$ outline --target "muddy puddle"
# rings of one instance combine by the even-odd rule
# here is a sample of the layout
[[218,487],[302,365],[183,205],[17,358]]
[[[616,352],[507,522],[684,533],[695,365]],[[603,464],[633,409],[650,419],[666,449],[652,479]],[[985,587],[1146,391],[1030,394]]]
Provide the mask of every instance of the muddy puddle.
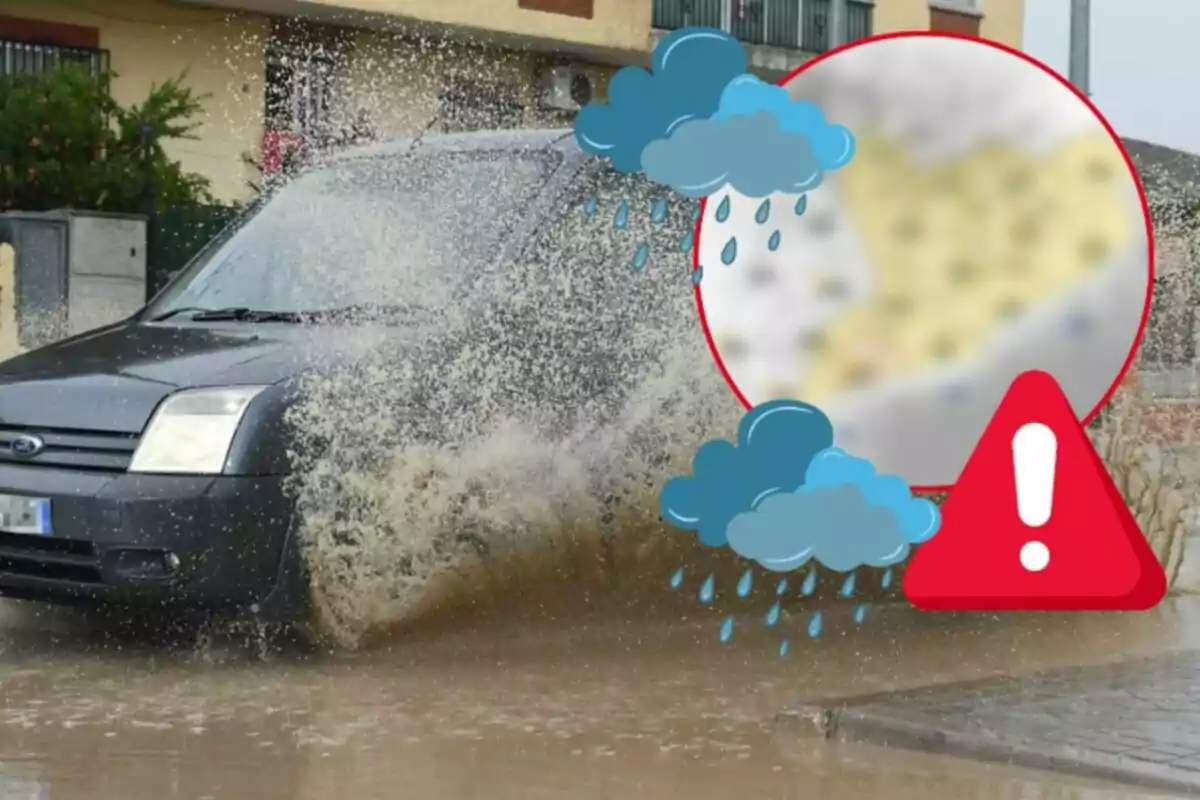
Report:
[[[719,613],[698,607],[693,612],[632,615],[584,609],[566,619],[533,613],[426,623],[355,653],[315,654],[300,647],[276,646],[263,661],[254,648],[227,634],[193,646],[118,632],[72,614],[7,603],[0,620],[0,798],[160,800],[164,798],[495,798],[728,797],[733,796],[855,798],[1110,798],[1147,796],[1118,788],[964,761],[808,741],[773,724],[776,712],[797,701],[995,674],[1016,674],[1064,664],[1095,663],[1200,644],[1200,602],[1180,599],[1147,614],[931,617],[898,605],[875,605],[862,625],[853,625],[852,608],[831,607],[825,632],[818,640],[806,637],[804,616],[786,614],[777,627],[763,628],[758,612],[738,620],[738,634],[726,645],[716,641]],[[776,650],[782,634],[793,643],[785,659]]]

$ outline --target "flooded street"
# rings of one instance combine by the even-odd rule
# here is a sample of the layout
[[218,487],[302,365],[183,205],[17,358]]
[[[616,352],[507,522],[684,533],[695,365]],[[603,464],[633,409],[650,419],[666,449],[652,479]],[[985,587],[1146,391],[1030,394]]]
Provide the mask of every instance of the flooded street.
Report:
[[[776,712],[797,701],[1074,664],[1097,663],[1197,646],[1200,603],[1181,599],[1146,614],[932,617],[899,606],[875,607],[862,627],[852,626],[849,609],[831,609],[821,639],[804,636],[804,616],[787,618],[774,630],[747,619],[727,646],[717,643],[714,617],[702,609],[689,620],[619,619],[599,611],[564,625],[531,618],[485,619],[409,632],[361,653],[316,656],[285,647],[261,661],[236,642],[216,639],[204,647],[176,647],[108,635],[67,614],[14,604],[4,605],[0,694],[0,799],[149,798],[330,798],[457,797],[521,798],[708,797],[941,798],[1142,797],[1146,794],[1044,774],[951,759],[813,741],[773,721]],[[777,655],[780,635],[792,637],[788,658]]]
[[[1200,160],[1140,138],[1137,165],[1079,87],[1022,57],[1029,0],[950,3],[849,0],[459,0],[3,0],[0,19],[0,497],[0,595],[244,611],[271,621],[305,619],[307,636],[217,625],[167,632],[152,623],[0,598],[0,800],[539,800],[772,800],[1110,800],[1164,795],[1090,779],[1042,743],[1074,747],[1066,728],[1146,740],[1100,753],[1150,771],[1182,770],[1200,794],[1200,342],[1195,325]],[[1001,708],[1049,730],[1045,739],[1010,735],[1060,772],[835,741],[838,698],[1177,652],[1195,650],[1195,670],[1137,691],[1105,685],[1151,711],[1104,717],[1084,692],[1042,691],[1059,704]],[[972,484],[944,512],[963,555],[941,569],[966,585],[924,600],[1060,604],[1188,591],[1145,614],[926,614],[901,599],[909,556],[940,531],[946,484]],[[969,706],[930,704],[929,750],[948,750],[945,716],[991,735]],[[1136,90],[1129,136],[1179,96]],[[1037,369],[1039,398],[1009,420],[1009,388]],[[1145,534],[1134,593],[1119,561],[1136,526]],[[1033,462],[1007,452],[1025,430],[1042,431]],[[827,738],[782,711],[819,705]],[[1158,23],[1142,36],[1157,56],[1166,28]],[[1030,475],[1043,512],[1028,520]]]

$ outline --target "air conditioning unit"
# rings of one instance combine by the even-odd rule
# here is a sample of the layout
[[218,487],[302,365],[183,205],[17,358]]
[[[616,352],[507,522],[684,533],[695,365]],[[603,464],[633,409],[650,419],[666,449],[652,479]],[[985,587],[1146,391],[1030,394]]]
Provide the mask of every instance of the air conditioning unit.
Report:
[[572,66],[557,66],[547,70],[544,74],[541,96],[542,108],[566,111],[576,111],[597,97],[599,88],[597,77],[587,70]]

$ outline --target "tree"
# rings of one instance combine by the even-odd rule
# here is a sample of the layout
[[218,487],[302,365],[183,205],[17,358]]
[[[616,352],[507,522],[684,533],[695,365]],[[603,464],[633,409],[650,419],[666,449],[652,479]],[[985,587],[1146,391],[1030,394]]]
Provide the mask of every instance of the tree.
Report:
[[[116,102],[110,92],[113,73],[94,75],[73,64],[60,69],[36,75],[17,74],[0,77],[0,210],[41,211],[62,208],[128,213],[144,212],[146,173],[151,173],[158,208],[165,209],[212,202],[207,178],[185,170],[167,156],[160,143],[167,139],[196,139],[193,118],[202,108],[202,99],[182,84],[183,76],[154,85],[144,101],[126,108]],[[151,134],[148,159],[143,146],[143,129]]]

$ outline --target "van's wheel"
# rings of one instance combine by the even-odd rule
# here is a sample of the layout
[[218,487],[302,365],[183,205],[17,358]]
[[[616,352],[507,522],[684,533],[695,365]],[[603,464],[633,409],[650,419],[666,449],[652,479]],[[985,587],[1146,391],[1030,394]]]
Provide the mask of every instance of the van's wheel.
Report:
[[302,628],[306,638],[312,645],[328,651],[351,651],[359,648],[365,632],[360,625],[351,620],[346,619],[344,614],[340,613],[337,601],[330,594],[318,576],[309,578],[307,614],[297,628]]
[[294,522],[285,543],[274,588],[267,597],[250,609],[251,615],[260,625],[283,630],[302,645],[316,649],[330,649],[330,640],[321,632],[325,629],[320,608],[323,604],[318,593],[313,590],[310,574],[298,541],[298,526]]
[[339,612],[339,604],[329,591],[320,574],[313,574],[299,544],[299,523],[294,521],[285,544],[275,588],[255,612],[261,619],[287,623],[297,637],[304,645],[323,651],[352,650],[359,648],[365,630]]

